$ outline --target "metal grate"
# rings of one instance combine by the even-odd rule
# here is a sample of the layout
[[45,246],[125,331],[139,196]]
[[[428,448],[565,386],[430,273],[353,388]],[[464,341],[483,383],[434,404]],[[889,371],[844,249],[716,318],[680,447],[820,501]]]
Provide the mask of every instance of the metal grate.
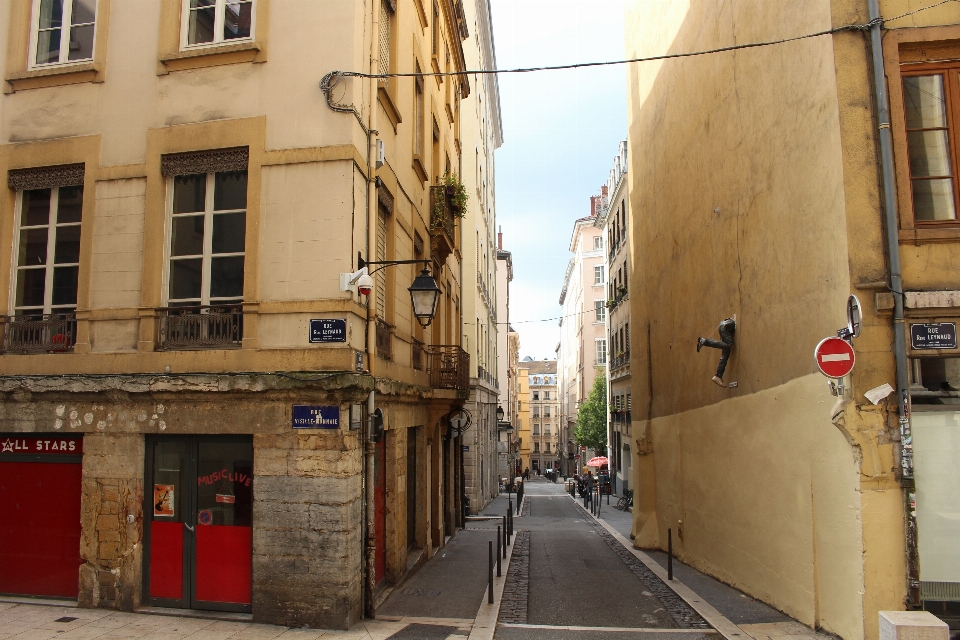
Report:
[[947,601],[956,602],[960,601],[960,583],[954,582],[929,582],[921,581],[920,583],[922,600],[940,601]]
[[459,634],[458,627],[421,624],[411,624],[390,636],[387,640],[446,640],[450,635]]

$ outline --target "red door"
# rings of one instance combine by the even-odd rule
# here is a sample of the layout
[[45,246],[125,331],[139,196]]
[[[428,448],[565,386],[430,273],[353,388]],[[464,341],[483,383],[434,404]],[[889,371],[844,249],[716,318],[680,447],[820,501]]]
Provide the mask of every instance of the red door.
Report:
[[0,593],[23,595],[76,598],[78,594],[81,525],[80,518],[82,439],[51,436],[0,435]]
[[146,550],[145,589],[148,602],[161,606],[232,611],[249,611],[251,606],[253,453],[251,439],[186,437],[182,438],[157,438],[148,440],[146,508],[150,523],[145,533]]
[[374,569],[375,583],[379,585],[385,577],[386,553],[385,545],[386,539],[386,524],[385,509],[386,495],[385,460],[386,444],[384,435],[376,445],[375,456],[374,498],[375,514],[375,565]]

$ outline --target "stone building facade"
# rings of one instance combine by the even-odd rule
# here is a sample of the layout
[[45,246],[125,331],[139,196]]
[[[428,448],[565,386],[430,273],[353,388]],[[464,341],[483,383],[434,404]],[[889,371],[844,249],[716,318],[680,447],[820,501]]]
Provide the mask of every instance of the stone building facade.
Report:
[[[460,172],[462,149],[475,147],[482,135],[475,122],[465,127],[460,105],[473,91],[467,77],[390,77],[389,73],[463,70],[478,14],[473,2],[394,0],[299,3],[293,14],[277,1],[212,2],[206,9],[176,0],[153,3],[0,1],[0,68],[4,69],[0,132],[0,275],[0,505],[14,499],[34,505],[37,518],[14,518],[0,532],[0,592],[74,598],[83,606],[130,610],[141,605],[247,612],[257,622],[344,629],[374,610],[385,592],[433,554],[462,522],[462,435],[448,420],[467,401],[470,359],[461,346],[462,284],[462,223],[436,186],[441,175]],[[441,288],[436,315],[426,328],[414,317],[407,288],[425,266]],[[377,269],[369,296],[341,277],[358,271],[358,256],[367,261],[420,261]],[[39,520],[61,540],[62,549],[34,548]],[[366,79],[329,73],[335,69],[383,75]]]
[[562,460],[563,449],[560,445],[560,404],[557,381],[557,362],[544,360],[528,362],[527,372],[530,408],[531,434],[530,469],[532,473],[558,468]]

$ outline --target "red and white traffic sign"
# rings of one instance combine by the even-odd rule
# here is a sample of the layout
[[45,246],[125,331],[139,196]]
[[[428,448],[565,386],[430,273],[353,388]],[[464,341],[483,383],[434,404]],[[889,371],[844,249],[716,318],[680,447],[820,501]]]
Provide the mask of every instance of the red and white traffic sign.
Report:
[[817,366],[824,375],[830,378],[842,378],[851,372],[855,364],[855,353],[851,344],[839,337],[828,337],[821,341],[815,349],[815,358]]

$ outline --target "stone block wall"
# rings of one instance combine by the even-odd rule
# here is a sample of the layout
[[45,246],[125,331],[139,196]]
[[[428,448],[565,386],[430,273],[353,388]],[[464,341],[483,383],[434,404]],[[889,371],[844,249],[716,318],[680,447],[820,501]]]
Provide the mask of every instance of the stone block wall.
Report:
[[84,436],[81,506],[81,556],[79,606],[117,609],[131,611],[141,600],[142,570],[142,525],[144,437],[140,434],[105,434],[89,433]]
[[253,555],[253,612],[256,621],[300,627],[347,629],[361,618],[363,541],[362,518],[362,452],[357,432],[333,432],[314,435],[284,434],[254,436],[255,459]]

